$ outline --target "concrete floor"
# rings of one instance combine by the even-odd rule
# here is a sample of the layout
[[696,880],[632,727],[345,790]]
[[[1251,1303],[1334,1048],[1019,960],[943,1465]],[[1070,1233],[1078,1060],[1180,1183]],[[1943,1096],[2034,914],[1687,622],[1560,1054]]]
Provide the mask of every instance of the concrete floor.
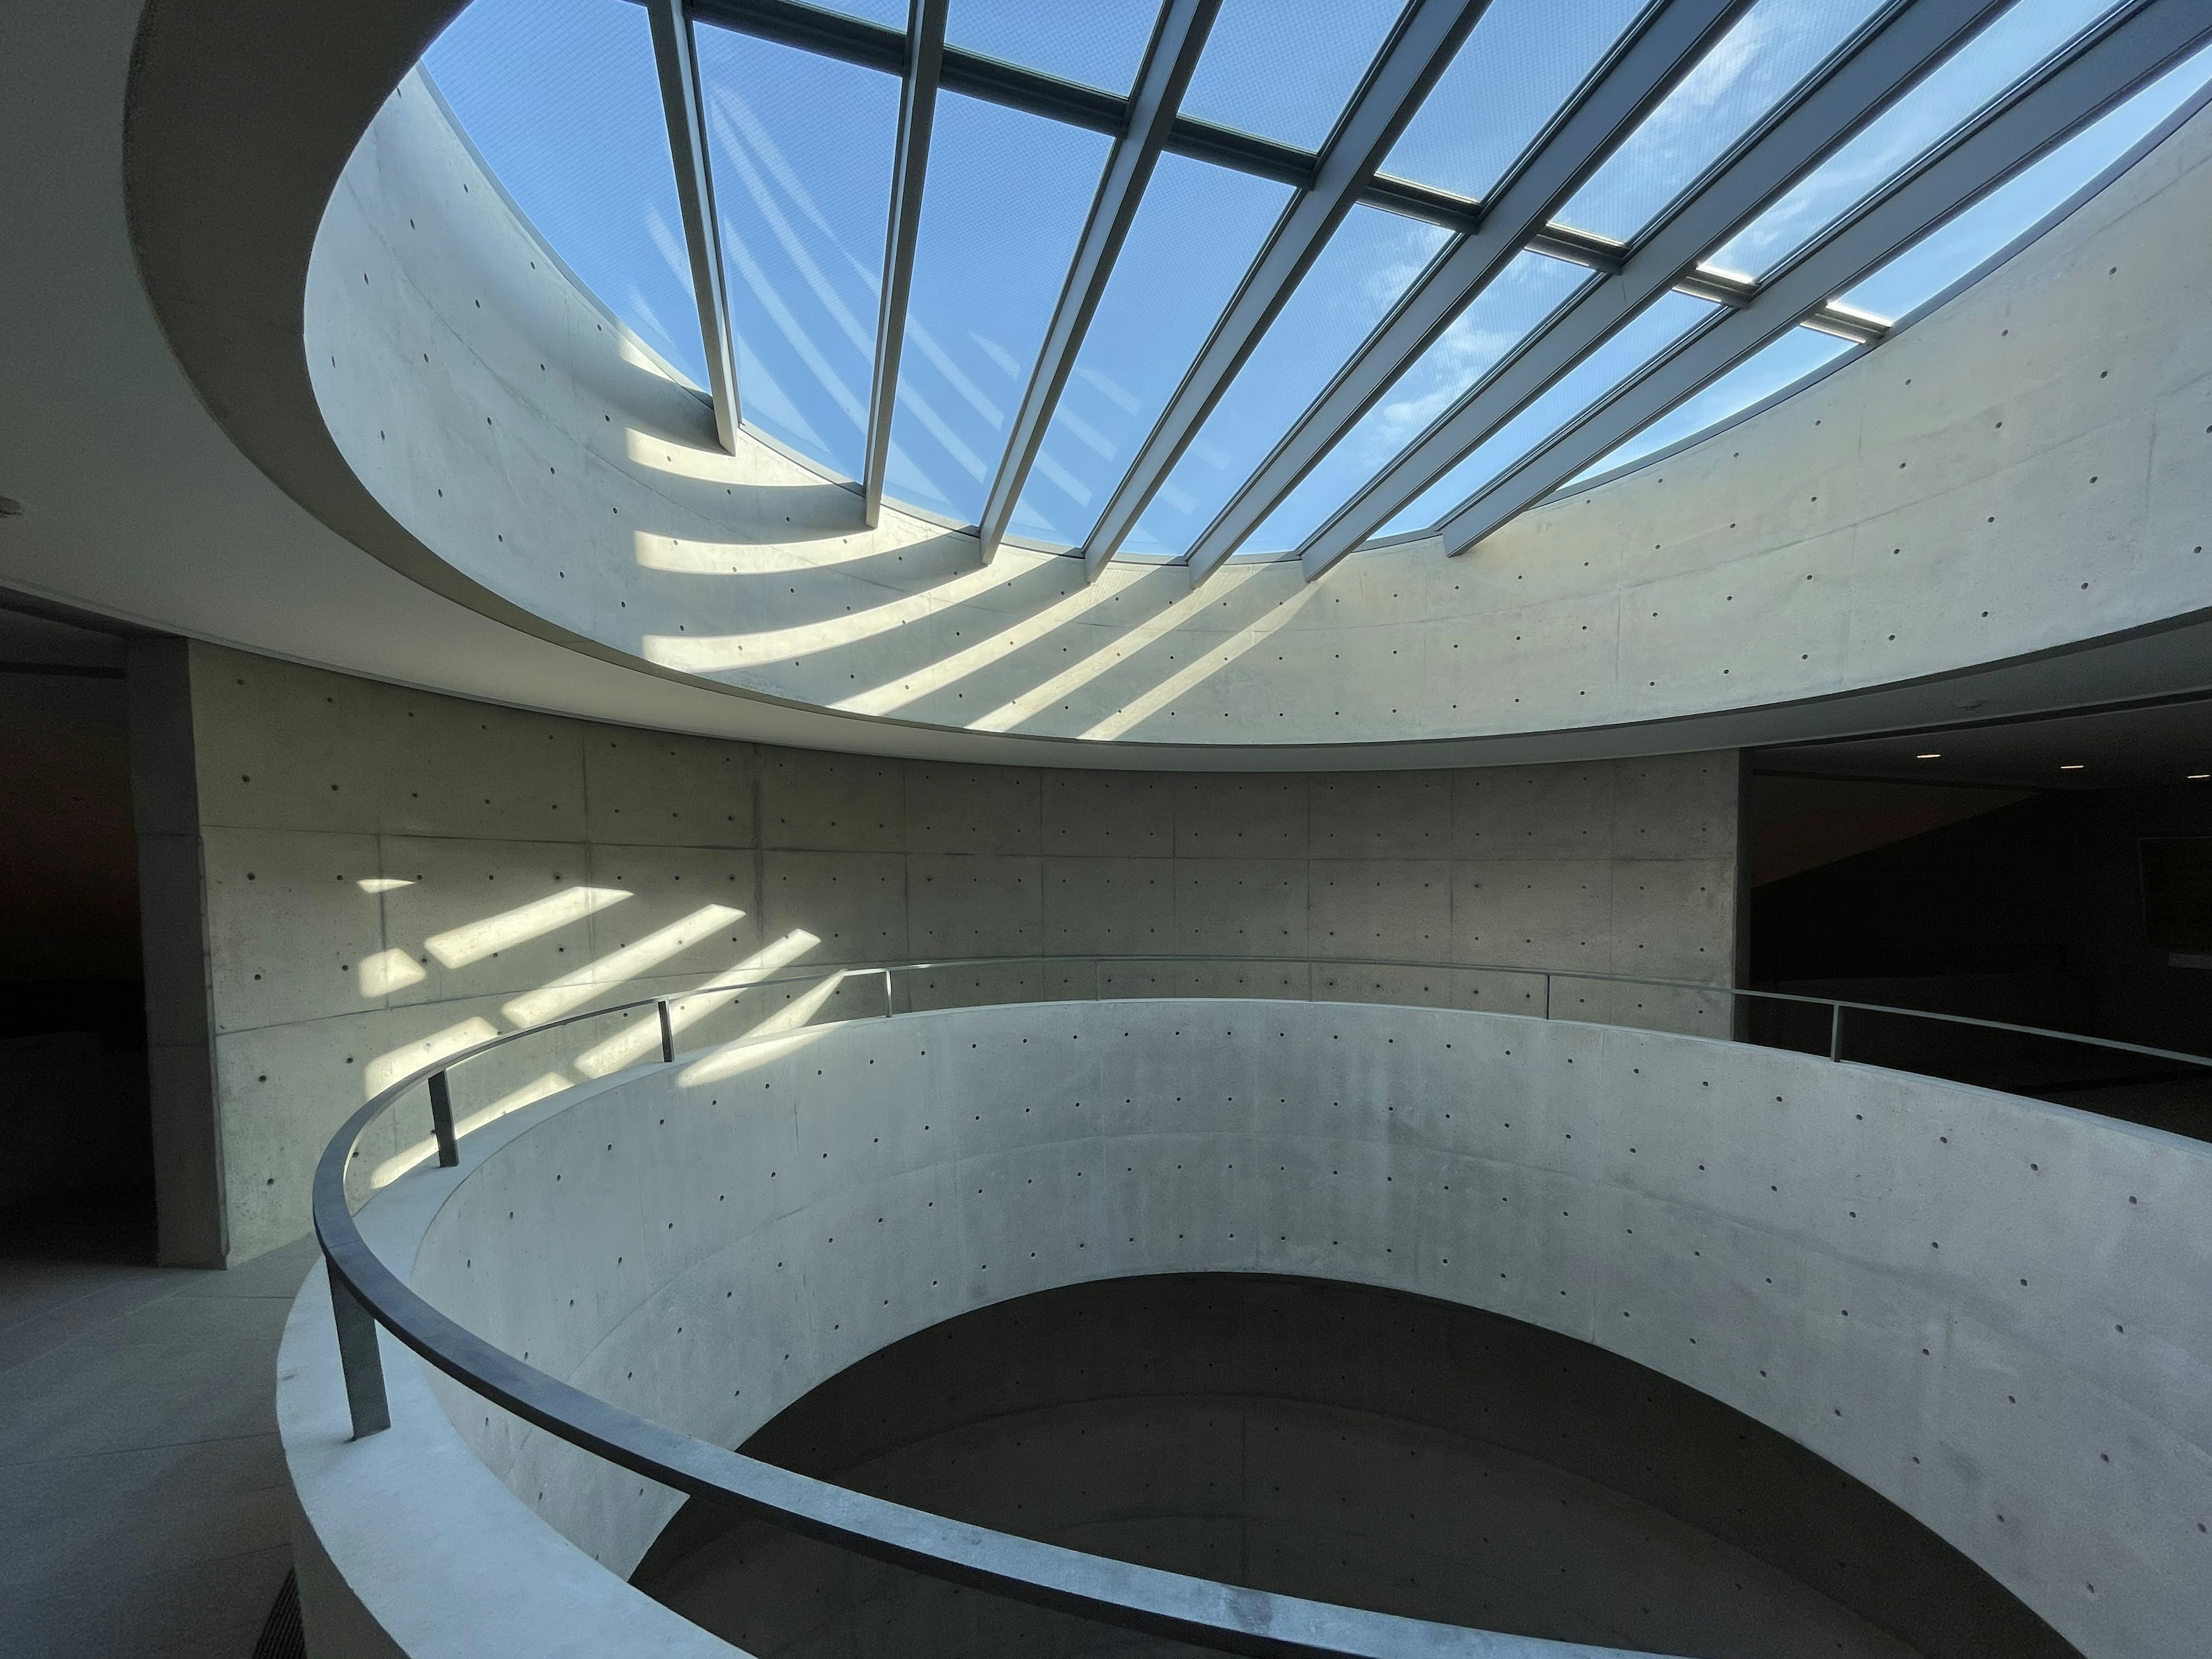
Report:
[[0,1655],[62,1659],[124,1654],[180,1659],[245,1659],[252,1650],[290,1565],[285,1474],[272,1408],[276,1353],[287,1311],[315,1252],[308,1237],[224,1273],[0,1255]]

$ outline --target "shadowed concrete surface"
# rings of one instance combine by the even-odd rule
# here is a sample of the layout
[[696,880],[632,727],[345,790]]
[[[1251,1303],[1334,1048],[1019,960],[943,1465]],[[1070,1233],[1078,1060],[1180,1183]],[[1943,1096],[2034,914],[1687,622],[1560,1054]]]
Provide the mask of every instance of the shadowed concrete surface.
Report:
[[[1048,1541],[1240,1584],[1519,1634],[1705,1656],[2071,1655],[2075,1651],[1953,1548],[1857,1481],[1758,1422],[1618,1355],[1498,1316],[1376,1287],[1249,1275],[1190,1275],[1107,1281],[1039,1293],[963,1316],[879,1351],[795,1403],[744,1444],[749,1454],[889,1498]],[[1121,1631],[1005,1603],[842,1553],[695,1499],[680,1511],[633,1575],[633,1583],[747,1651],[760,1655],[1088,1651],[1146,1643]]]
[[0,1654],[68,1659],[129,1654],[176,1659],[246,1659],[291,1564],[287,1483],[275,1425],[273,1375],[284,1319],[315,1249],[305,1238],[234,1270],[207,1272],[0,1255],[0,1515],[6,1517],[8,1548],[0,1557]]

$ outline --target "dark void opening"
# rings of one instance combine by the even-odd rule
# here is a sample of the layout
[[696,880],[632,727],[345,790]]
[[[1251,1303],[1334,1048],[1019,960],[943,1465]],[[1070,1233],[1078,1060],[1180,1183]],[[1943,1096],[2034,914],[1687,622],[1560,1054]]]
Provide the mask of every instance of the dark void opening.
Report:
[[[1749,849],[1749,982],[1757,988],[1911,1008],[2082,1034],[2188,1054],[2212,1054],[2212,787],[2203,782],[2044,791],[1789,775],[1754,776]],[[1850,1012],[1842,1030],[1844,1057],[2007,1090],[2203,1138],[2212,1138],[2212,1069],[1984,1028]],[[1745,1036],[1825,1054],[1832,1037],[1826,1008],[1753,1003]]]
[[[1979,1568],[1874,1491],[1745,1414],[1602,1349],[1493,1314],[1374,1287],[1260,1275],[1213,1274],[1115,1279],[1024,1297],[948,1321],[857,1364],[781,1412],[741,1449],[777,1464],[940,1514],[1097,1553],[1253,1587],[1515,1634],[1714,1659],[1921,1654],[1933,1659],[2072,1656],[2072,1649]],[[758,1656],[1030,1656],[1196,1650],[882,1566],[696,1499],[676,1515],[632,1577],[648,1595]]]
[[0,1257],[152,1261],[154,1197],[136,844],[132,824],[128,708],[121,641],[47,619],[0,609]]

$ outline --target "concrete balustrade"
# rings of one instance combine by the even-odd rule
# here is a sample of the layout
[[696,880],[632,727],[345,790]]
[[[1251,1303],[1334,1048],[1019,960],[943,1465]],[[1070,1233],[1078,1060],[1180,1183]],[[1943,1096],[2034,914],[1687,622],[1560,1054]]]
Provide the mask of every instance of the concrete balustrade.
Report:
[[[2196,1142],[1988,1091],[1706,1039],[1432,1008],[1168,1000],[964,1009],[820,1028],[626,1073],[520,1110],[465,1141],[459,1170],[408,1174],[367,1207],[363,1229],[434,1304],[532,1364],[644,1416],[732,1446],[822,1381],[890,1342],[967,1310],[1032,1291],[1118,1274],[1257,1270],[1388,1285],[1492,1310],[1596,1344],[1693,1387],[1812,1449],[1956,1545],[2092,1659],[2187,1652],[2212,1608],[2212,1315],[2200,1291],[2211,1265],[2212,1152]],[[651,1653],[727,1651],[621,1582],[678,1506],[678,1497],[514,1422],[386,1344],[395,1428],[349,1445],[320,1275],[294,1312],[279,1398],[304,1523],[302,1582],[312,1629],[331,1652],[542,1653],[550,1632]]]

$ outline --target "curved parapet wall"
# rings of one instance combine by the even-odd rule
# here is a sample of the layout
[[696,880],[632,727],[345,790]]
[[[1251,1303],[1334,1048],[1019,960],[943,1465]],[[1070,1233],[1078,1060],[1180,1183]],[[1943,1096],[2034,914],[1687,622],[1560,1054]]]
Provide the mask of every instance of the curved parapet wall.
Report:
[[[732,1446],[819,1382],[884,1346],[964,1310],[1032,1291],[1120,1274],[1257,1271],[1388,1285],[1497,1312],[1605,1347],[1707,1394],[1810,1448],[1954,1544],[2092,1659],[2187,1651],[2212,1610],[2212,1311],[2204,1302],[2212,1152],[2197,1143],[1989,1091],[1706,1040],[1444,1010],[1164,1000],[966,1010],[819,1029],[628,1074],[526,1109],[471,1138],[459,1170],[406,1176],[364,1212],[364,1228],[434,1304],[530,1363],[641,1415]],[[515,1424],[445,1382],[441,1418],[414,1364],[387,1341],[396,1430],[351,1448],[319,1279],[288,1333],[279,1405],[308,1532],[310,1620],[369,1621],[408,1653],[504,1651],[523,1638],[426,1616],[486,1570],[548,1575],[540,1606],[684,1650],[666,1614],[620,1583],[677,1507],[676,1497]]]
[[[869,531],[853,490],[747,434],[733,457],[715,448],[708,413],[586,297],[508,204],[418,75],[388,100],[346,169],[322,225],[307,289],[307,361],[332,438],[383,507],[455,574],[560,633],[667,672],[797,705],[965,731],[1105,744],[1316,746],[1568,733],[1780,708],[1934,680],[2164,624],[2211,607],[2212,337],[2205,331],[2212,113],[2195,118],[2057,229],[1936,313],[1798,396],[1656,465],[1529,513],[1459,560],[1422,541],[1373,550],[1309,585],[1293,563],[1242,562],[1194,591],[1182,568],[1117,560],[1087,587],[1079,561],[1012,545],[984,568],[972,534],[892,508]],[[1955,716],[1959,700],[1936,697],[1917,718]]]

